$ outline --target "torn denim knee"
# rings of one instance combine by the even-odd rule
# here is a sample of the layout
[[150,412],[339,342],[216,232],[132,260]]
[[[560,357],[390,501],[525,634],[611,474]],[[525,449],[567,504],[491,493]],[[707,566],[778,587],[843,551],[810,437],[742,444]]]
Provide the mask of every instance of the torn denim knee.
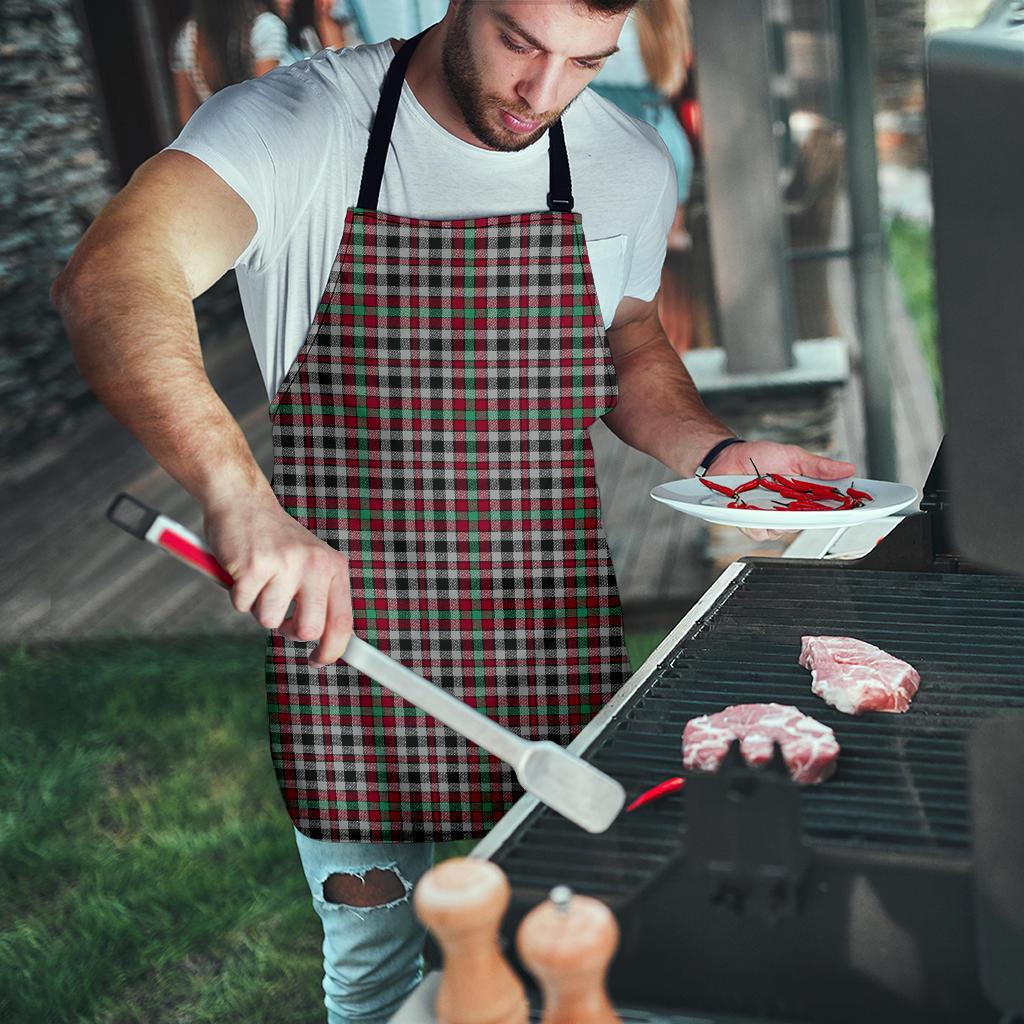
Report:
[[[361,921],[371,912],[392,909],[408,902],[413,886],[402,873],[395,861],[381,864],[373,864],[358,868],[347,867],[326,868],[318,879],[313,897],[319,908],[331,911],[348,911]],[[345,902],[328,899],[325,893],[325,887],[330,879],[335,876],[358,879],[365,884],[366,876],[372,871],[378,871],[386,874],[390,873],[400,884],[403,890],[402,895],[378,904],[356,906]]]

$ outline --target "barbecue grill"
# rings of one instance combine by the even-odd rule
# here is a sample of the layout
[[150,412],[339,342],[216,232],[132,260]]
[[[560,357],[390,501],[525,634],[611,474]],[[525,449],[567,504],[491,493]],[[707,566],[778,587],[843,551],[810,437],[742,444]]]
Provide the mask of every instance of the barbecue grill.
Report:
[[[909,516],[866,558],[853,562],[748,559],[732,565],[573,746],[576,751],[625,785],[630,798],[665,777],[681,774],[681,732],[687,719],[742,702],[790,703],[834,729],[842,747],[837,774],[822,785],[800,789],[789,781],[780,757],[766,770],[749,770],[734,749],[717,774],[691,774],[683,791],[625,816],[601,836],[585,836],[552,813],[523,800],[477,849],[506,870],[514,899],[503,928],[509,954],[520,917],[558,883],[605,900],[617,914],[623,938],[609,977],[610,991],[627,1020],[1006,1023],[1024,1016],[1024,578],[1024,542],[1019,510],[1024,418],[1024,346],[1019,309],[1006,296],[1024,260],[1023,122],[1005,118],[1024,99],[1024,3],[996,4],[980,29],[934,37],[928,55],[930,144],[933,156],[939,305],[949,432],[926,483],[920,513]],[[853,635],[910,662],[921,671],[922,687],[905,715],[843,716],[810,693],[808,673],[796,664],[803,634]]]
[[[772,701],[794,705],[834,729],[842,747],[837,774],[823,785],[801,789],[790,782],[781,761],[765,770],[749,770],[735,752],[716,775],[690,774],[684,791],[624,816],[603,836],[586,836],[553,813],[521,803],[479,849],[506,871],[514,899],[503,929],[509,948],[520,918],[557,883],[603,899],[614,909],[623,939],[609,978],[612,997],[622,1002],[703,1014],[703,1018],[811,1021],[999,1021],[1002,1015],[983,991],[971,825],[988,790],[969,770],[973,743],[995,749],[989,733],[1003,716],[1024,712],[1024,579],[974,572],[948,551],[922,548],[946,533],[940,456],[925,488],[927,511],[904,522],[870,556],[855,563],[752,559],[731,566],[647,663],[577,741],[587,759],[622,782],[631,797],[681,768],[680,738],[685,721],[731,704]],[[851,717],[837,712],[810,693],[808,672],[797,665],[801,634],[854,635],[916,665],[924,681],[909,714]]]
[[[617,915],[623,937],[608,982],[623,1021],[704,1024],[754,1021],[1004,1024],[1024,1018],[1024,580],[1024,546],[1018,515],[987,516],[986,503],[1024,498],[1021,483],[1001,484],[1009,467],[1019,472],[1024,422],[1024,345],[1020,314],[1004,296],[1024,260],[1023,121],[1006,117],[1024,98],[1024,3],[997,5],[979,30],[936,37],[929,52],[929,123],[935,173],[937,273],[950,430],[924,488],[921,511],[907,517],[870,555],[856,562],[747,559],[730,566],[633,678],[583,731],[570,748],[624,784],[630,798],[681,769],[681,734],[686,720],[742,702],[789,703],[834,729],[842,747],[836,775],[820,786],[798,787],[789,781],[780,753],[766,769],[749,769],[734,748],[716,774],[690,773],[684,790],[619,818],[607,833],[592,837],[527,797],[518,803],[474,852],[499,864],[512,882],[512,904],[503,925],[506,953],[514,960],[514,935],[524,914],[559,884],[605,900]],[[798,659],[803,634],[848,635],[867,641],[918,667],[923,682],[908,714],[845,717],[814,696]],[[1000,431],[1000,409],[1010,415],[1008,441]]]

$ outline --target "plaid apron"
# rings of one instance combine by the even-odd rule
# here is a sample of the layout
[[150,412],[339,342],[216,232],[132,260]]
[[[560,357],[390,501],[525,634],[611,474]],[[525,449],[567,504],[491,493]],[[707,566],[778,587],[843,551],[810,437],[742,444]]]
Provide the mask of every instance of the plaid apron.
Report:
[[[613,569],[603,532],[588,425],[615,406],[616,383],[586,252],[580,215],[572,213],[568,163],[560,122],[549,131],[552,169],[549,211],[437,222],[379,212],[376,205],[402,80],[417,38],[405,44],[388,71],[368,147],[358,207],[348,209],[340,248],[305,343],[271,404],[275,492],[287,513],[349,558],[356,634],[520,735],[567,744],[623,683],[629,672]],[[267,642],[267,682],[271,747],[277,777],[295,828],[313,839],[379,842],[466,839],[484,834],[523,793],[509,767],[341,662],[321,669],[307,664],[313,646],[270,633]]]

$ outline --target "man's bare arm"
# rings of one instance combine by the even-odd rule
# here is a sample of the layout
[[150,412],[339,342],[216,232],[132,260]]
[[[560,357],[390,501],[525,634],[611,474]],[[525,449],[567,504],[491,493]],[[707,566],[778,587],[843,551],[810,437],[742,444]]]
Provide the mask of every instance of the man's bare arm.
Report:
[[667,339],[658,314],[657,298],[647,302],[626,296],[620,303],[608,336],[618,378],[619,398],[616,408],[605,417],[605,422],[626,443],[653,456],[681,476],[692,476],[700,458],[719,440],[732,436],[733,432],[710,413],[703,402],[686,367]]
[[[192,302],[231,267],[256,231],[256,218],[246,203],[201,161],[184,153],[169,151],[157,155],[137,171],[128,186],[111,201],[88,230],[52,289],[52,299],[62,316],[78,366],[99,400],[133,433],[159,463],[202,504],[207,540],[236,582],[231,597],[238,611],[251,611],[261,624],[301,640],[322,639],[316,660],[332,661],[341,655],[352,627],[347,560],[298,524],[281,509],[240,428],[211,385],[204,368]],[[294,598],[297,613],[285,621],[286,610]]]
[[[719,441],[735,434],[707,410],[686,367],[667,339],[659,317],[657,297],[648,302],[626,296],[620,303],[607,335],[618,375],[619,399],[616,408],[603,419],[623,441],[656,458],[681,477],[692,476],[704,455]],[[823,479],[837,479],[855,472],[852,464],[824,458],[792,445],[762,441],[731,445],[713,462],[715,474],[751,473],[751,457],[763,472],[793,473]]]
[[242,488],[267,484],[237,425],[213,389],[205,373],[192,301],[228,270],[255,232],[256,222],[251,210],[215,173],[190,155],[171,151],[157,155],[138,170],[127,187],[110,202],[84,236],[51,290],[54,303],[63,318],[76,362],[97,397],[132,432],[162,466],[205,505]]

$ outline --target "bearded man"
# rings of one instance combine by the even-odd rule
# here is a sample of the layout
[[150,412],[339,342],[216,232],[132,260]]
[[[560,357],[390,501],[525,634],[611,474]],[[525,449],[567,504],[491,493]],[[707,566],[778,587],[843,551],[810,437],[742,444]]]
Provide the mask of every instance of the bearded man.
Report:
[[[144,165],[92,226],[53,289],[80,366],[97,395],[203,507],[205,537],[234,580],[232,603],[265,626],[271,752],[313,901],[324,927],[325,1002],[330,1023],[386,1020],[418,981],[423,934],[409,906],[408,892],[431,863],[434,842],[482,836],[521,794],[511,770],[339,662],[352,631],[521,735],[567,744],[624,682],[629,672],[613,569],[605,539],[587,427],[599,416],[626,442],[658,458],[676,474],[747,472],[751,455],[762,470],[838,479],[854,470],[791,446],[740,441],[705,408],[657,319],[660,272],[677,199],[672,161],[654,130],[585,88],[615,48],[630,0],[451,0],[445,18],[414,39],[332,52],[222,91],[202,106],[171,146]],[[233,267],[268,396],[274,443],[274,479],[269,483],[204,372],[191,301]]]

